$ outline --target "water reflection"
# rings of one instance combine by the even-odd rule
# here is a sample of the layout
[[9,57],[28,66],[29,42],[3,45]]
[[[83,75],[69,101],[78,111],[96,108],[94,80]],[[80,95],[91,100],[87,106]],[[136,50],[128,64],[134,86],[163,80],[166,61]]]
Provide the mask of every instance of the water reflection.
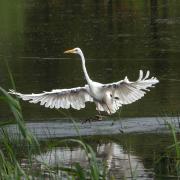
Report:
[[[84,85],[85,82],[83,78],[80,61],[77,57],[66,58],[63,53],[65,49],[72,48],[77,46],[81,47],[85,54],[87,61],[87,68],[90,75],[94,80],[106,83],[119,80],[127,76],[134,81],[137,76],[139,69],[150,70],[155,77],[156,75],[161,82],[149,94],[140,101],[123,108],[120,114],[114,114],[119,119],[124,116],[131,117],[158,117],[162,112],[178,112],[180,99],[179,93],[180,85],[179,57],[180,41],[180,1],[174,0],[163,0],[159,1],[155,0],[138,1],[130,0],[121,0],[117,1],[109,0],[98,0],[94,1],[90,0],[43,0],[34,0],[28,1],[14,0],[10,3],[6,0],[0,0],[0,85],[6,89],[12,88],[5,65],[4,60],[8,61],[10,67],[16,83],[16,89],[25,93],[39,92],[59,88],[69,88]],[[120,173],[122,177],[131,177],[129,158],[130,156],[132,171],[137,169],[138,179],[142,176],[145,178],[152,174],[154,154],[157,154],[170,144],[166,143],[170,136],[162,137],[151,134],[148,136],[144,134],[138,135],[134,135],[124,138],[116,136],[112,138],[107,142],[97,143],[93,146],[99,159],[107,162],[110,173],[114,174],[118,180]],[[41,121],[55,119],[62,120],[62,117],[78,117],[77,121],[95,114],[93,105],[88,104],[87,108],[81,111],[62,111],[63,113],[47,109],[38,105],[30,104],[22,102],[23,113],[26,120],[38,121],[39,118]],[[65,147],[57,147],[51,151],[43,152],[42,156],[37,156],[37,160],[49,162],[55,165],[59,163],[64,162],[67,166],[71,166],[75,162],[80,162],[83,166],[87,166],[87,160],[83,151],[78,147],[69,148]],[[0,100],[0,120],[10,119],[11,115],[8,108]],[[69,134],[69,129],[65,131]],[[104,132],[104,126],[101,127]],[[52,122],[53,126],[57,125]]]
[[[141,179],[149,177],[152,172],[149,171],[145,168],[141,159],[141,157],[139,157],[130,153],[127,153],[120,145],[110,142],[112,143],[98,144],[95,150],[97,157],[99,161],[103,161],[107,166],[109,174],[114,176],[116,180],[117,179],[128,178],[135,177],[139,179]],[[63,147],[59,148],[54,148],[54,149],[42,154],[35,157],[39,162],[42,162],[48,164],[52,166],[64,165],[70,167],[74,164],[76,163],[80,163],[80,165],[86,168],[88,167],[88,160],[84,150],[78,147],[76,148],[66,148]]]

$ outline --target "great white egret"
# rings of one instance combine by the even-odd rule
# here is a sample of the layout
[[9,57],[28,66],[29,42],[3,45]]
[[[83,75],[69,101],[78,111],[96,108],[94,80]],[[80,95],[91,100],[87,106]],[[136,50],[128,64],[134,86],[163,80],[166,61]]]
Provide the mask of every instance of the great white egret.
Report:
[[68,89],[56,89],[49,92],[45,92],[37,94],[22,94],[11,89],[9,93],[16,95],[20,98],[31,103],[36,103],[40,102],[40,105],[44,105],[46,107],[55,108],[57,109],[62,108],[67,109],[71,107],[78,110],[85,107],[85,103],[89,101],[90,102],[94,102],[96,105],[96,109],[98,112],[103,111],[107,112],[108,114],[112,114],[116,112],[122,105],[126,104],[130,104],[143,97],[149,89],[148,88],[159,82],[157,78],[153,77],[149,78],[150,73],[148,70],[145,76],[143,76],[143,72],[141,69],[139,72],[139,77],[136,82],[131,82],[126,76],[124,79],[117,82],[106,84],[99,83],[91,80],[87,72],[85,64],[85,59],[83,53],[80,48],[76,48],[69,50],[65,51],[64,53],[70,53],[79,54],[81,58],[82,63],[82,67],[87,84],[83,87],[79,87]]

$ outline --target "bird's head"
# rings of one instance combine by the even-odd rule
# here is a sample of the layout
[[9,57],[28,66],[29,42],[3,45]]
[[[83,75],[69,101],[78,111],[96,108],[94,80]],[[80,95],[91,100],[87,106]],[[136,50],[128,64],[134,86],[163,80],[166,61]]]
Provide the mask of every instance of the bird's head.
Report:
[[77,54],[81,54],[82,53],[81,49],[77,47],[77,48],[72,49],[68,50],[67,50],[63,53],[70,53]]

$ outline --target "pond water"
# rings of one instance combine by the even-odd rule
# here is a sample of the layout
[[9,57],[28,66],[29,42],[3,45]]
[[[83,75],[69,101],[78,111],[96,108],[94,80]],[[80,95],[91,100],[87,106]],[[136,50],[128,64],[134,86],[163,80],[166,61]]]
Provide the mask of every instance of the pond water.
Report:
[[[179,134],[180,121],[178,117],[167,117],[149,118],[142,117],[140,118],[108,119],[106,120],[83,124],[79,122],[74,123],[67,119],[55,120],[40,122],[27,122],[27,128],[38,138],[41,145],[41,154],[33,154],[33,175],[40,177],[49,179],[50,175],[47,171],[45,164],[47,164],[57,172],[62,179],[67,179],[67,175],[62,172],[59,167],[74,167],[76,163],[86,170],[89,168],[89,162],[87,156],[84,150],[79,144],[74,142],[62,143],[63,139],[74,138],[80,139],[84,142],[90,145],[96,154],[97,160],[100,167],[104,164],[108,177],[113,177],[116,179],[152,179],[177,178],[176,174],[173,170],[171,163],[174,157],[173,152],[171,155],[171,148],[173,144],[173,137],[170,133],[166,122],[173,124],[176,128],[176,130]],[[21,145],[19,149],[17,145],[18,152],[22,167],[28,170],[29,162],[24,151],[23,152],[24,147],[21,142],[20,142],[15,139],[19,139],[19,130],[15,124],[5,126],[5,127],[9,135],[13,140],[13,142],[17,142]]]
[[[65,55],[63,51],[77,46],[82,49],[85,55],[88,72],[90,76],[93,80],[105,83],[113,82],[122,79],[126,76],[131,80],[136,80],[140,69],[145,70],[150,70],[152,76],[156,76],[160,81],[144,98],[130,105],[124,107],[112,117],[124,119],[128,117],[156,117],[172,113],[177,116],[179,109],[180,95],[179,97],[180,81],[179,59],[180,51],[180,1],[172,0],[160,0],[162,1],[150,0],[143,1],[123,0],[116,1],[110,0],[95,1],[89,0],[79,0],[75,1],[71,0],[36,0],[24,1],[20,0],[16,0],[10,3],[3,0],[0,3],[0,85],[7,90],[12,88],[5,63],[5,61],[8,63],[15,81],[17,90],[24,93],[36,93],[61,88],[68,88],[82,86],[86,83],[81,67],[81,63],[78,56],[72,55]],[[80,111],[70,110],[52,110],[36,105],[21,101],[24,117],[26,121],[37,122],[47,121],[57,119],[60,121],[72,117],[78,120],[92,116],[96,113],[94,104],[87,104],[86,108]],[[144,146],[151,149],[144,151],[145,155],[153,149],[150,142],[144,141],[148,137],[155,143],[154,139],[165,147],[163,139],[165,137],[168,142],[168,135],[145,135],[141,134],[130,136],[139,141],[137,148],[140,148],[142,153]],[[118,153],[114,152],[113,158],[121,157],[121,150],[123,146],[120,141],[116,143],[113,136],[107,145],[111,149],[120,149]],[[6,106],[0,101],[0,120],[11,119],[11,114]],[[147,167],[143,154],[140,153],[131,155],[140,161],[140,167]],[[152,156],[148,158],[152,161]],[[129,137],[124,137],[125,140]]]
[[[0,1],[0,18],[1,22],[0,31],[0,85],[6,89],[12,88],[8,75],[6,67],[3,60],[8,61],[16,84],[16,89],[21,92],[28,93],[35,93],[60,88],[68,88],[82,86],[86,83],[82,73],[81,64],[78,56],[72,55],[65,55],[63,51],[77,46],[81,48],[85,54],[87,67],[90,77],[94,80],[104,83],[114,82],[124,78],[127,74],[130,80],[136,80],[140,69],[145,70],[150,70],[151,75],[155,76],[161,81],[145,98],[130,105],[124,107],[121,112],[121,116],[133,117],[146,116],[157,116],[164,111],[177,112],[179,109],[180,95],[179,97],[180,81],[179,61],[180,35],[180,13],[178,10],[180,3],[174,0],[170,2],[165,0],[158,2],[155,0],[151,0],[143,2],[127,1],[113,1],[109,0],[99,1],[75,1],[70,0],[66,1],[30,1],[26,2],[19,0],[11,4],[4,1]],[[64,117],[64,114],[35,105],[22,102],[25,119],[30,120],[56,118]],[[70,110],[63,113],[70,114],[74,117],[87,117],[95,113],[95,105],[89,104],[85,110],[78,111]],[[8,114],[7,108],[0,108],[1,119]]]
[[[172,144],[172,140],[171,136],[162,134],[156,134],[134,134],[110,136],[98,137],[89,138],[85,138],[85,141],[92,146],[97,156],[98,161],[106,164],[108,174],[116,179],[153,179],[173,178],[176,179],[176,176],[168,176],[167,170],[168,164],[164,161],[161,169],[156,169],[160,155],[164,153],[163,149],[168,146]],[[67,167],[71,167],[76,163],[80,163],[81,167],[88,168],[88,162],[87,157],[84,150],[83,151],[79,145],[73,145],[70,147],[58,145],[51,150],[45,149],[44,152],[40,155],[35,156],[35,158],[38,162],[50,164],[53,167],[64,165]],[[155,172],[157,170],[160,172]],[[144,142],[142,145],[142,141]],[[156,139],[156,141],[153,140]]]

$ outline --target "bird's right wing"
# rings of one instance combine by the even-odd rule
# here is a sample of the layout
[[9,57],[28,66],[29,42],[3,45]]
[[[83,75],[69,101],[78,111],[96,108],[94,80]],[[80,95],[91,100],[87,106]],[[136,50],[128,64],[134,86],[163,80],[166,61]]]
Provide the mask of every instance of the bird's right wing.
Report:
[[90,101],[92,102],[93,100],[91,96],[89,94],[86,88],[87,87],[76,87],[78,88],[65,89],[61,89],[53,90],[49,92],[45,92],[38,94],[22,94],[13,90],[10,90],[9,93],[12,94],[13,94],[26,101],[28,101],[31,103],[36,103],[40,102],[40,105],[44,105],[45,107],[54,108],[58,109],[61,108],[67,109],[71,107],[78,110],[85,107],[85,102]]

